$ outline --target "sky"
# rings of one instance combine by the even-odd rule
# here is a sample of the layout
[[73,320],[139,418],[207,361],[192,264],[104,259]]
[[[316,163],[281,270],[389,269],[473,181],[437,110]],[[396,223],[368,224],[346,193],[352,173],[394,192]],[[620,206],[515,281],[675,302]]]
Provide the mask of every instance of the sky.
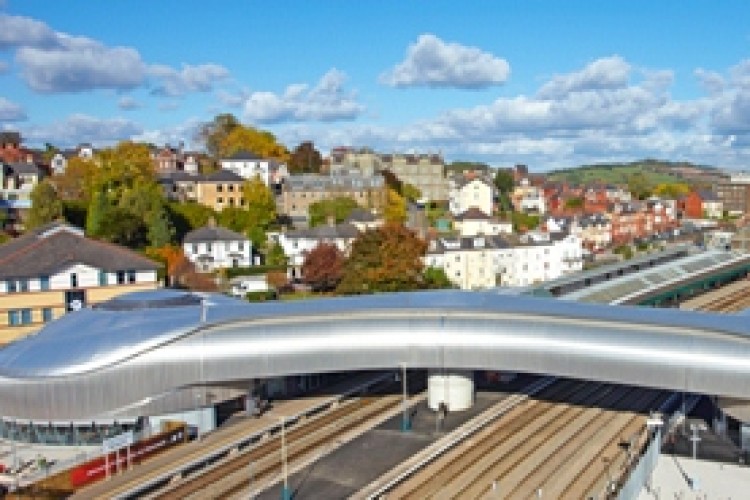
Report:
[[536,171],[594,163],[652,158],[700,163],[731,169],[747,169],[750,153],[750,3],[745,0],[554,0],[476,0],[471,2],[406,0],[280,0],[268,2],[245,0],[200,1],[191,0],[0,0],[0,129],[20,131],[27,145],[69,147],[86,141],[101,147],[126,139],[201,149],[196,130],[219,113],[232,113],[245,124],[273,132],[289,149],[309,139],[325,154],[336,146],[369,147],[381,152],[442,153],[447,161],[472,160],[503,167],[523,162]]

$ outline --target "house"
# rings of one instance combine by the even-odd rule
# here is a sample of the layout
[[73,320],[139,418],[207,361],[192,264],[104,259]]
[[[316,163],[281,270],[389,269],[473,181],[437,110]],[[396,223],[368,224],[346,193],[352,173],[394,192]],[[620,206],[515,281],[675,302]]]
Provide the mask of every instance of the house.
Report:
[[134,291],[155,289],[158,285],[157,274],[160,265],[126,248],[85,237],[83,230],[63,223],[52,223],[35,229],[20,237],[0,246],[0,343],[6,343],[39,329],[44,324],[69,312],[108,300],[118,295]]
[[496,218],[492,217],[478,208],[472,207],[454,218],[453,225],[459,232],[461,236],[482,235],[491,236],[503,234],[513,234],[513,226],[511,221]]
[[220,211],[228,207],[242,207],[246,204],[243,193],[243,186],[246,181],[243,177],[229,170],[221,170],[207,175],[199,176],[195,179],[195,194],[194,199],[199,203],[215,210]]
[[511,196],[511,199],[514,209],[521,212],[537,214],[545,214],[547,211],[546,199],[544,195],[544,189],[531,183],[529,179],[526,178],[521,180],[520,184],[516,186]]
[[682,213],[683,217],[696,219],[705,218],[721,218],[723,214],[723,205],[721,200],[715,193],[708,191],[699,191],[693,190],[678,201],[678,206]]
[[384,220],[375,216],[371,211],[361,208],[354,208],[345,221],[345,223],[352,224],[361,232],[371,229],[375,229],[381,226],[384,222]]
[[0,208],[5,213],[7,226],[11,229],[18,232],[23,231],[23,220],[27,212],[31,207],[31,193],[35,186],[42,180],[44,173],[40,166],[32,162],[19,162],[11,164],[0,164]]
[[359,235],[359,231],[355,225],[349,223],[335,224],[330,219],[327,224],[311,228],[292,231],[285,231],[279,234],[278,241],[288,259],[290,279],[302,279],[302,274],[301,270],[306,254],[322,243],[333,244],[343,253],[348,255],[353,241]]
[[17,132],[5,131],[0,133],[0,162],[11,163],[21,162],[26,155],[26,152],[21,147],[21,135]]
[[152,161],[156,172],[174,172],[184,170],[184,156],[182,150],[182,146],[175,148],[167,144],[163,147],[157,150],[151,152]]
[[216,226],[214,221],[209,221],[208,225],[194,230],[186,234],[183,241],[183,250],[187,259],[194,264],[197,272],[211,272],[219,269],[241,267],[249,267],[253,265],[252,252],[252,243],[246,236],[222,227]]
[[580,238],[574,235],[531,232],[518,237],[512,235],[443,237],[429,242],[425,258],[425,266],[442,268],[452,283],[463,289],[484,289],[499,286],[526,286],[553,279],[582,270],[583,262],[583,251]]
[[257,177],[261,179],[267,187],[279,186],[289,174],[286,164],[277,161],[273,159],[266,159],[253,153],[245,151],[238,151],[232,155],[220,159],[221,168],[232,172],[247,180]]
[[488,215],[494,213],[494,204],[496,196],[496,190],[492,181],[483,177],[479,177],[469,178],[462,176],[458,178],[452,178],[449,183],[449,211],[454,215],[458,215],[467,211],[472,208],[476,208]]

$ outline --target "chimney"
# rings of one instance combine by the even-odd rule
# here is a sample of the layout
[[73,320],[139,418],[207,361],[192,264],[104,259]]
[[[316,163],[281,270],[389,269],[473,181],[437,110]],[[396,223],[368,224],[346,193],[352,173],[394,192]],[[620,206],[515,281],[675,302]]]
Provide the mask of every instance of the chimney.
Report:
[[34,162],[33,154],[31,153],[27,153],[26,158],[26,162],[29,164],[33,164]]
[[328,215],[327,218],[327,224],[329,227],[333,227],[336,225],[336,221],[335,216],[331,215]]

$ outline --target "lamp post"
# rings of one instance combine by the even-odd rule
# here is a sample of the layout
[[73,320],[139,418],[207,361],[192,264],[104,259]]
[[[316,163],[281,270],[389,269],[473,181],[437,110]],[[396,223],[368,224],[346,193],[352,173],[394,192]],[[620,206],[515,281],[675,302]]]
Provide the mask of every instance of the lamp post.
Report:
[[401,367],[402,389],[403,396],[402,403],[403,411],[402,420],[402,424],[401,428],[402,432],[408,432],[411,428],[411,424],[408,413],[408,409],[407,396],[408,398],[407,390],[406,363],[401,363]]
[[281,416],[281,446],[282,462],[283,484],[281,495],[281,500],[291,500],[292,498],[291,492],[289,488],[288,481],[287,455],[285,435],[285,416]]

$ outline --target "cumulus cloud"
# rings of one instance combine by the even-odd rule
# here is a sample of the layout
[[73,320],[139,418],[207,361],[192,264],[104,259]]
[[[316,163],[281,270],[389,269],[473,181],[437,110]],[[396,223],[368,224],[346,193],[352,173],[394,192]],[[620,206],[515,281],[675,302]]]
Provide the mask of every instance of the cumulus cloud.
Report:
[[155,95],[174,97],[183,95],[189,92],[207,92],[212,90],[215,83],[225,79],[229,76],[229,72],[225,67],[215,64],[189,65],[183,64],[182,69],[178,70],[164,65],[152,65],[149,69],[149,73],[161,82],[152,92]]
[[63,120],[49,124],[29,126],[23,133],[24,138],[30,143],[41,143],[48,142],[63,146],[70,146],[84,142],[99,144],[107,144],[131,138],[143,132],[143,128],[138,124],[129,120],[118,118],[101,119],[82,114],[74,114]]
[[269,123],[311,121],[323,121],[327,122],[354,119],[364,111],[364,106],[359,103],[354,92],[349,92],[344,89],[344,83],[347,77],[344,73],[334,68],[328,71],[312,89],[306,84],[290,84],[282,94],[264,91],[251,93],[244,105],[244,114],[246,119],[260,123]]
[[198,133],[201,127],[204,122],[196,118],[191,118],[186,121],[177,125],[160,129],[155,129],[145,130],[131,138],[134,140],[154,144],[169,144],[176,145],[182,143],[188,148],[192,147],[191,140],[199,135]]
[[593,61],[581,70],[567,74],[554,76],[551,80],[542,86],[537,95],[540,99],[552,99],[562,97],[569,93],[593,90],[615,89],[627,86],[630,77],[631,65],[619,56],[613,56]]
[[422,34],[408,49],[404,60],[380,76],[380,82],[386,85],[397,87],[425,86],[434,87],[450,87],[472,89],[482,88],[505,83],[509,77],[510,69],[508,62],[478,48],[461,45],[457,43],[447,43],[432,34]]
[[227,106],[234,107],[240,107],[247,101],[251,94],[250,90],[243,89],[233,92],[223,89],[218,90],[216,95],[220,102]]
[[123,110],[133,110],[142,107],[142,104],[131,96],[122,96],[118,101],[118,107]]
[[27,116],[23,108],[19,105],[10,101],[4,97],[0,97],[0,122],[12,122],[25,120]]
[[15,49],[17,62],[21,68],[24,80],[31,89],[43,93],[58,93],[81,92],[96,89],[128,90],[143,85],[148,75],[154,77],[158,83],[153,93],[160,95],[176,96],[191,92],[205,92],[211,90],[216,81],[226,78],[229,73],[227,69],[216,64],[184,65],[180,70],[158,64],[148,65],[142,59],[138,51],[129,47],[110,47],[90,38],[74,36],[54,30],[43,22],[26,17],[0,14],[0,49]]

